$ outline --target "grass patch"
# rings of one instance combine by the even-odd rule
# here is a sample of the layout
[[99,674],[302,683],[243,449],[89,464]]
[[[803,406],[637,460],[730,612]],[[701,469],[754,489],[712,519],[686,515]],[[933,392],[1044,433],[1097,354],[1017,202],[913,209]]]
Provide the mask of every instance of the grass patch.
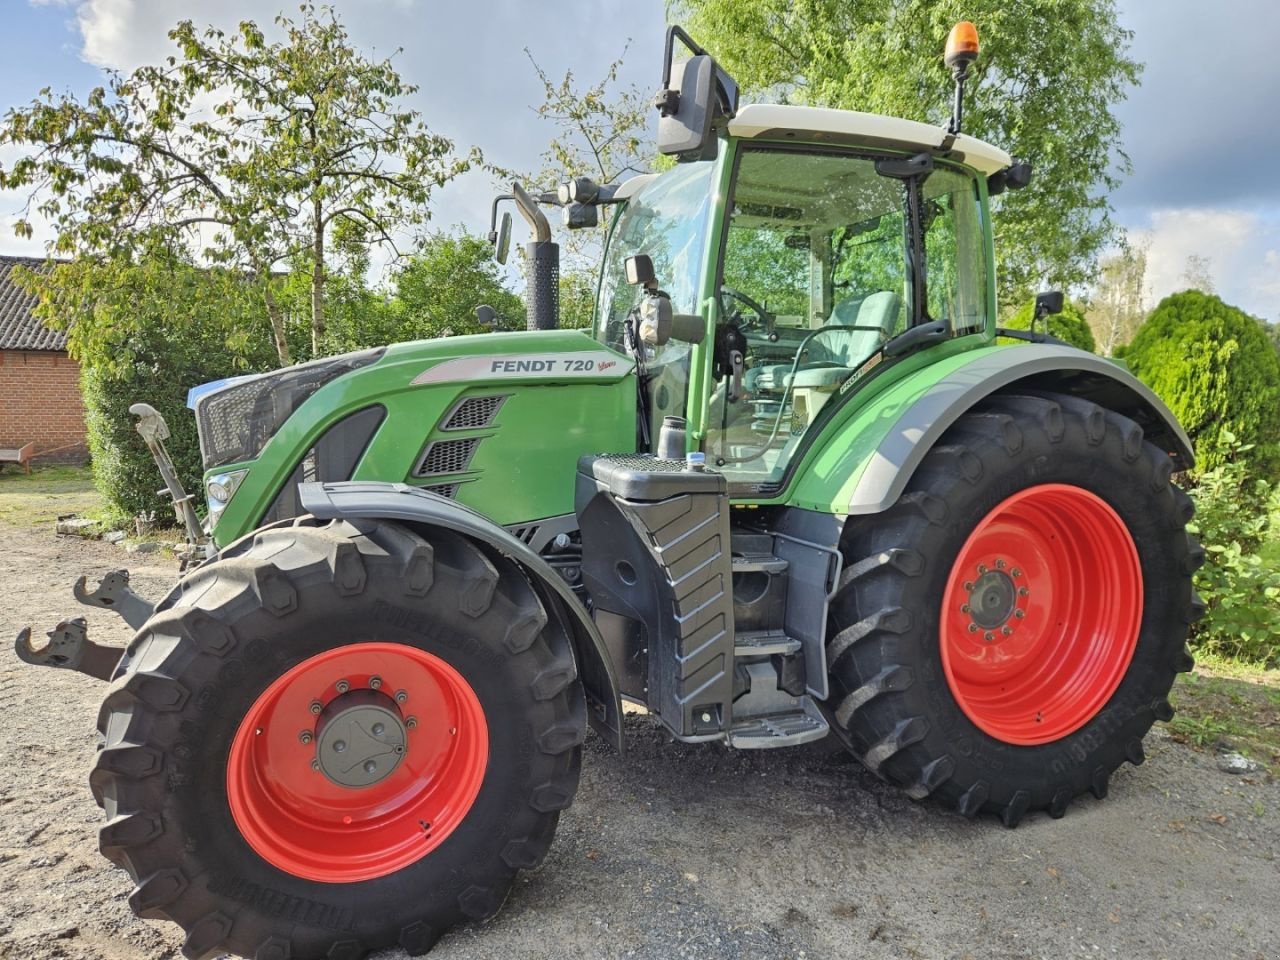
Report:
[[94,488],[91,470],[86,466],[34,466],[31,474],[16,471],[11,467],[0,472],[0,523],[25,527],[51,526],[58,516],[75,513],[84,516],[91,516],[102,510],[103,500]]
[[1222,742],[1229,743],[1231,748],[1262,763],[1274,774],[1280,772],[1280,670],[1256,667],[1201,654],[1194,672],[1179,676],[1170,698],[1177,712],[1169,727],[1175,739],[1200,748],[1212,748]]

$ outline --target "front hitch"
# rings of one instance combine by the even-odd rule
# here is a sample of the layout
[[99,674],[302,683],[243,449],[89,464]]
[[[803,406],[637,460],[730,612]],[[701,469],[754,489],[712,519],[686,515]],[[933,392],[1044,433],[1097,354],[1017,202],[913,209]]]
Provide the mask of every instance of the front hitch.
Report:
[[82,617],[60,622],[49,634],[49,642],[38,650],[31,645],[31,628],[24,628],[16,638],[15,649],[19,658],[31,665],[70,669],[104,681],[110,680],[124,652],[123,648],[104,646],[90,641],[87,636],[87,623]]

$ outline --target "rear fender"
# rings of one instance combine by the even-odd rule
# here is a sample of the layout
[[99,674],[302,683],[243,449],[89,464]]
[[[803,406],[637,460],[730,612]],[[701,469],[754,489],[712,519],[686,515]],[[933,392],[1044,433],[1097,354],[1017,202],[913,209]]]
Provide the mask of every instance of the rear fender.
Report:
[[621,701],[618,681],[602,639],[591,617],[565,582],[535,551],[487,518],[458,503],[406,484],[360,481],[300,484],[299,493],[303,510],[321,519],[383,519],[400,521],[407,525],[448,529],[494,549],[520,566],[554,622],[560,623],[559,641],[570,646],[586,694],[591,724],[621,751],[622,745]]
[[796,487],[787,499],[792,505],[844,515],[875,514],[896,503],[925,455],[959,417],[987,397],[1000,393],[1053,392],[1081,397],[1129,417],[1142,426],[1147,439],[1169,454],[1177,471],[1193,467],[1194,455],[1190,439],[1163,402],[1144,384],[1118,364],[1066,345],[1033,344],[983,349],[955,355],[899,381],[855,413],[834,425],[807,464],[802,465]]

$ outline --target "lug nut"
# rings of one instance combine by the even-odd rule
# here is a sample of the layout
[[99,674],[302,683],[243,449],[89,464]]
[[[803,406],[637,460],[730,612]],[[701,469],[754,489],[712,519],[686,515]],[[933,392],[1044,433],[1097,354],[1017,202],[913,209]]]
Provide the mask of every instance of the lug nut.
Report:
[[323,704],[317,700],[311,703],[309,708],[312,715],[317,715],[321,713],[323,709]]
[[369,687],[374,690],[378,690],[382,686],[382,682],[381,678],[377,676],[372,676],[369,681]]
[[987,574],[988,570],[987,566],[983,564],[978,564],[977,570],[979,574]]
[[995,635],[991,631],[987,631],[984,635],[984,640],[988,642],[994,641]]
[[1019,588],[1018,592],[1019,596],[1025,597],[1029,595],[1029,589],[1025,586]]
[[350,685],[348,681],[344,679],[341,679],[334,685],[338,693],[345,693],[350,689]]
[[412,729],[417,727],[417,721],[416,717],[411,716],[406,719],[405,723],[407,728]]
[[1018,608],[1015,612],[1015,616],[1017,619],[1021,619],[1025,617],[1025,611]]
[[402,689],[395,692],[394,698],[396,702],[402,704],[406,702],[408,698],[408,693]]
[[306,744],[312,743],[313,735],[310,730],[302,730],[299,734],[299,739],[301,743]]
[[974,585],[972,581],[966,581],[963,586],[965,590],[970,592],[974,589]]
[[977,633],[979,629],[978,625],[975,623],[971,623],[967,626],[970,633]]
[[320,771],[320,764],[318,759],[313,759],[311,762],[311,769],[315,771]]
[[966,603],[961,605],[960,612],[966,614],[970,612],[970,605]]
[[997,569],[1003,570],[1006,566],[1006,562],[1002,559],[996,559],[996,565]]
[[1011,627],[1007,625],[1003,625],[1001,629],[1002,634],[1006,636],[1012,635],[1013,631]]
[[1014,567],[1011,571],[1011,576],[1017,578],[1022,576],[1022,572],[1020,568]]

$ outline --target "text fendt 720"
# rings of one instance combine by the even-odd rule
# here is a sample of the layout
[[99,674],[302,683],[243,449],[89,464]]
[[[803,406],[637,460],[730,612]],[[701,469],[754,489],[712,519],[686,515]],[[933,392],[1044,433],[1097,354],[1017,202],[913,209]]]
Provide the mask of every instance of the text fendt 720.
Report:
[[[1057,818],[1085,790],[1101,798],[1119,764],[1142,762],[1144,734],[1172,713],[1167,696],[1177,672],[1191,668],[1186,632],[1202,608],[1191,583],[1204,551],[1186,533],[1193,505],[1170,476],[1193,465],[1189,439],[1157,397],[1119,366],[1032,331],[998,343],[989,197],[1028,185],[1030,166],[960,131],[965,72],[977,53],[976,31],[961,23],[947,43],[957,98],[947,127],[841,110],[738,103],[736,83],[678,27],[669,31],[659,108],[658,149],[679,162],[615,186],[577,178],[544,195],[513,185],[509,196],[535,232],[527,248],[529,330],[389,345],[221,384],[195,399],[209,510],[203,533],[164,453],[165,423],[143,404],[135,410],[194,540],[208,535],[206,555],[155,605],[131,592],[121,571],[79,598],[120,612],[137,632],[125,650],[89,642],[81,620],[61,623],[41,650],[18,638],[24,660],[77,669],[111,683],[97,722],[104,739],[89,782],[107,816],[100,851],[133,876],[132,909],[183,926],[186,955],[353,959],[390,944],[423,953],[452,924],[498,912],[518,872],[541,863],[576,789],[586,727],[623,749],[622,699],[642,704],[677,740],[765,750],[833,736],[888,783],[963,815],[994,814],[1010,826],[1036,810]],[[592,331],[557,330],[558,250],[541,207],[557,205],[571,227],[611,214]],[[505,213],[492,238],[505,258],[512,218]],[[1060,308],[1061,294],[1040,295],[1037,318]]]

